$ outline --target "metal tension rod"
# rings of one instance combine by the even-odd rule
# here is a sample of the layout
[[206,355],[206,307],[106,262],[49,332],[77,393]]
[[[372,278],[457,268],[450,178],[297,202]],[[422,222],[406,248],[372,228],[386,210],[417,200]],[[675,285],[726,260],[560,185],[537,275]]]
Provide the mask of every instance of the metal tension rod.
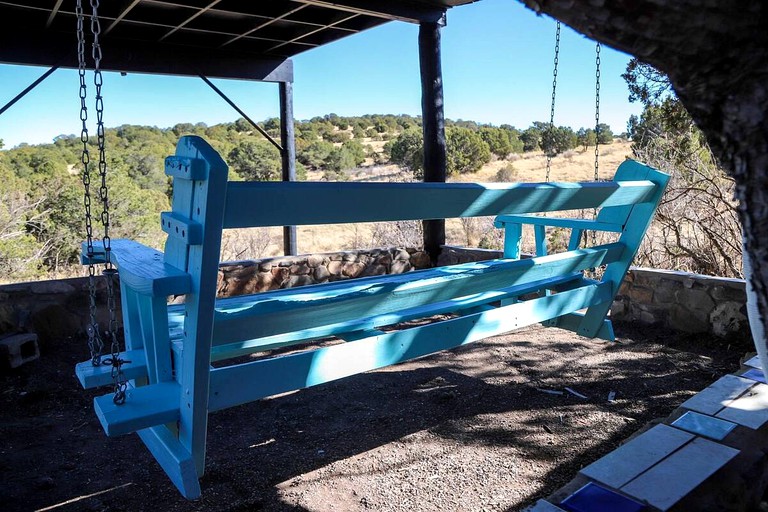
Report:
[[31,84],[12,99],[1,108],[0,109],[0,116],[13,105],[36,87],[52,74],[55,71],[59,68],[59,65],[55,65],[48,70],[44,73]]
[[197,75],[222,98],[257,130],[261,134],[282,153],[284,148],[276,141],[262,128],[255,122],[213,83],[208,78],[201,74]]

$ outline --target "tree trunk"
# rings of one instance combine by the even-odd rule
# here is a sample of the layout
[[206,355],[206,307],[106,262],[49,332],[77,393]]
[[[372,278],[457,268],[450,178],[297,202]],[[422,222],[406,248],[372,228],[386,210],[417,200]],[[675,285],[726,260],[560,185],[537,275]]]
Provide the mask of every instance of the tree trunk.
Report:
[[632,55],[664,72],[669,76],[676,93],[706,137],[719,162],[735,179],[740,218],[744,229],[747,251],[752,265],[751,284],[757,295],[760,321],[768,333],[768,118],[768,2],[739,2],[733,0],[520,0],[536,12],[549,14],[591,38]]

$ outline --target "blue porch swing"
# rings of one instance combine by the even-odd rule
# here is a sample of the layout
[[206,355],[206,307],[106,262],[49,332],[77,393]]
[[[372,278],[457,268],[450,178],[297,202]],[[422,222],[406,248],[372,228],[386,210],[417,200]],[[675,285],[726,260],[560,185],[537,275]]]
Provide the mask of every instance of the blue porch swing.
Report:
[[[103,190],[105,236],[103,247],[95,247],[89,228],[82,257],[86,265],[106,264],[108,290],[118,286],[113,269],[118,268],[125,348],[117,347],[116,291],[109,295],[110,319],[107,334],[111,346],[109,357],[101,357],[101,341],[92,298],[91,359],[77,365],[76,373],[84,388],[112,385],[114,392],[95,398],[95,411],[108,437],[136,432],[185,498],[194,499],[201,495],[200,479],[204,472],[208,413],[271,396],[316,385],[445,350],[540,322],[611,341],[615,339],[607,313],[661,198],[669,176],[630,159],[620,165],[613,180],[582,183],[530,183],[508,184],[430,183],[229,182],[226,162],[202,138],[185,135],[165,162],[165,173],[174,179],[172,209],[159,219],[168,239],[162,252],[129,240],[110,240],[107,193]],[[505,234],[504,256],[500,259],[218,299],[216,289],[222,231],[233,228],[450,218],[494,215]],[[523,224],[556,226],[573,231],[568,250],[550,255],[542,248],[533,258],[521,259],[519,250]],[[595,220],[563,219],[522,216],[526,214],[601,207]],[[590,231],[618,233],[616,242],[580,247],[581,234]],[[83,12],[78,0],[78,31],[81,59],[81,97],[85,103]],[[439,314],[451,314],[448,320],[384,331],[384,327]],[[236,357],[290,346],[300,350],[285,355],[275,354],[246,362],[232,361]],[[96,91],[101,176],[106,172],[100,104],[100,79]],[[98,1],[93,1],[94,55],[98,58]],[[342,342],[317,348],[312,342],[332,335]],[[587,278],[583,271],[605,265],[601,279]],[[87,131],[84,136],[84,175],[88,177]],[[185,295],[184,304],[167,304],[170,295]]]

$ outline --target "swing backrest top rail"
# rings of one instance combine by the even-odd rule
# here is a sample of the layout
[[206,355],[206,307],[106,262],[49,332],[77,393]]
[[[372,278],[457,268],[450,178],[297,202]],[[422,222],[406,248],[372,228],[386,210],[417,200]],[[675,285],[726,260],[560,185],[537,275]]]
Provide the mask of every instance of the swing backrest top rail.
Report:
[[[614,338],[606,313],[659,201],[669,176],[634,161],[622,162],[614,181],[590,183],[500,184],[227,182],[227,165],[204,140],[188,135],[179,141],[176,155],[166,160],[166,173],[174,177],[172,209],[160,218],[168,239],[162,252],[125,240],[112,241],[112,259],[119,269],[126,346],[124,372],[133,381],[125,405],[115,405],[110,394],[95,399],[96,412],[109,436],[137,431],[182,493],[189,498],[199,494],[198,478],[203,473],[207,413],[283,392],[299,389],[447,349],[537,322],[547,322],[591,337]],[[222,230],[229,228],[467,217],[497,215],[497,224],[505,229],[505,256],[500,259],[281,290],[216,300],[216,286]],[[619,233],[618,241],[585,248],[573,242],[567,251],[548,255],[542,241],[534,259],[518,259],[522,224],[535,224],[538,238],[546,224],[579,232],[595,230]],[[523,214],[594,208],[603,208],[595,221],[530,217]],[[79,364],[77,373],[86,388],[110,383],[109,368]],[[295,345],[300,351],[243,362],[224,361],[239,356]],[[450,315],[447,320],[385,331],[387,326],[439,314]],[[604,277],[598,281],[585,278],[583,270],[606,265]],[[339,337],[344,343],[318,347],[306,343],[329,336]],[[184,305],[167,305],[167,295],[186,294]]]

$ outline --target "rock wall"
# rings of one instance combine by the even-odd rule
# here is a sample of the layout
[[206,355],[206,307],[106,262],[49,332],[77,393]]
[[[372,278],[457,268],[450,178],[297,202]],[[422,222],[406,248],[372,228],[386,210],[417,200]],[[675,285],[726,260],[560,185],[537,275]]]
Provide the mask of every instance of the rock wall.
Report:
[[[221,264],[218,277],[218,296],[224,297],[382,274],[396,274],[430,267],[430,260],[425,252],[414,249],[391,248],[341,252],[290,257],[282,257]],[[41,345],[70,338],[85,338],[84,331],[89,322],[88,306],[89,300],[87,277],[67,279],[0,285],[0,338],[10,334],[32,332],[37,334]],[[97,320],[102,328],[107,325],[105,281],[97,277]],[[118,325],[122,327],[119,294],[117,295]]]
[[676,271],[641,268],[632,268],[626,277],[612,307],[611,316],[615,322],[632,322],[657,325],[677,331],[692,333],[710,333],[720,337],[749,335],[749,328],[747,319],[745,281],[740,279],[713,277]]
[[[690,333],[710,333],[721,337],[749,335],[744,280],[711,277],[681,272],[639,268],[632,268],[626,278],[612,307],[611,315],[614,322],[638,322]],[[245,261],[221,264],[218,278],[218,296],[225,297],[376,275],[401,273],[431,266],[426,253],[413,249],[374,249]],[[43,348],[46,342],[82,336],[88,321],[88,283],[87,278],[0,285],[0,336],[26,332],[36,333]],[[447,246],[441,255],[439,264],[446,265],[500,257],[500,252]],[[106,302],[103,279],[98,279],[98,322],[106,326],[107,314],[103,306]],[[118,296],[118,323],[122,324]]]
[[412,270],[428,268],[432,265],[426,252],[410,248],[383,248],[379,249],[340,252],[289,257],[282,257],[226,263],[220,266],[217,292],[219,297],[226,297],[349,279],[353,278],[389,274],[400,274]]

